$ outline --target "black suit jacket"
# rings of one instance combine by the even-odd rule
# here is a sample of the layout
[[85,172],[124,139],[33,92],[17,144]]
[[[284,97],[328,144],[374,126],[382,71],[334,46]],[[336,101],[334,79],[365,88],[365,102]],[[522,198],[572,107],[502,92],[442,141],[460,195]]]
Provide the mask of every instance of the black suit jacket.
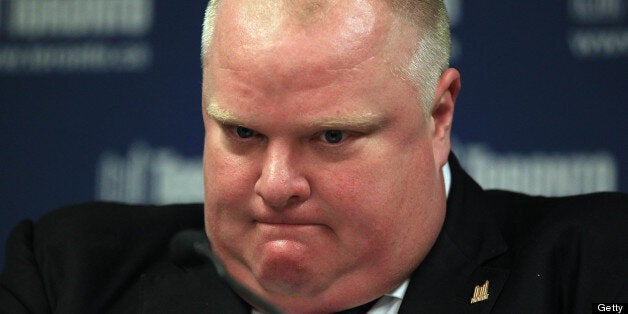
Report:
[[[626,194],[606,193],[560,198],[533,197],[504,191],[483,191],[451,157],[452,183],[444,226],[433,248],[414,272],[399,313],[591,313],[591,302],[628,302],[628,211]],[[250,307],[222,282],[211,264],[195,258],[171,258],[169,241],[180,230],[203,228],[202,205],[135,206],[107,203],[92,203],[63,209],[50,213],[36,223],[25,221],[16,226],[8,241],[5,267],[0,277],[0,313],[250,313]],[[488,282],[488,299],[472,303],[475,287]]]

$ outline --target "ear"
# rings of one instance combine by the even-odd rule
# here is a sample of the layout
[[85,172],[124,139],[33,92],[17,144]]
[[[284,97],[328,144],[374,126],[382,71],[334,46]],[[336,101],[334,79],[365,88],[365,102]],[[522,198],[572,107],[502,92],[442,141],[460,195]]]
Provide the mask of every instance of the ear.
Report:
[[455,69],[449,68],[441,75],[436,89],[431,111],[431,121],[433,125],[433,134],[432,134],[434,158],[438,167],[442,167],[447,161],[450,150],[450,139],[455,102],[461,88],[460,73]]

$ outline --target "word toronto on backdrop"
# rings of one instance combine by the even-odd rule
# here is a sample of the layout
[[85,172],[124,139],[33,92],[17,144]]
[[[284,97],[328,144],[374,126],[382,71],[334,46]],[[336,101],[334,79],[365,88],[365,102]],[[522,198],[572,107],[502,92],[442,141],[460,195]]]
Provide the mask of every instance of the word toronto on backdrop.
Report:
[[[198,47],[204,1],[198,0],[192,4],[153,0],[0,0],[0,106],[2,129],[2,201],[6,206],[0,210],[0,258],[4,259],[4,243],[11,227],[21,219],[38,217],[61,205],[94,199],[138,203],[200,202],[203,198],[201,154],[202,138],[200,115],[200,71]],[[464,0],[446,1],[453,32],[453,65],[462,71],[463,87],[456,111],[453,150],[470,174],[485,188],[499,188],[539,195],[565,195],[598,191],[628,191],[626,118],[628,58],[628,2],[624,0],[568,0],[555,2],[536,0],[523,3],[472,3]]]

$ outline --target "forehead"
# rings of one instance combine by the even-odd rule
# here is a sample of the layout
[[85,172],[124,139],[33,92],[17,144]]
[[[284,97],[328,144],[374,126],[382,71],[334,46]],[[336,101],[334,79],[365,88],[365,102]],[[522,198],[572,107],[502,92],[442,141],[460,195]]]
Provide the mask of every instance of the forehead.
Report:
[[[215,24],[214,41],[210,44],[210,67],[225,68],[238,71],[258,71],[275,75],[295,72],[302,76],[313,74],[322,69],[350,69],[370,58],[378,58],[385,59],[386,48],[399,44],[391,42],[391,14],[386,5],[379,1],[353,0],[331,1],[244,1],[224,1],[218,9]],[[395,52],[400,49],[388,49]]]
[[[406,104],[416,107],[417,91],[412,83],[402,77],[397,70],[405,66],[410,58],[399,51],[412,52],[412,27],[394,24],[399,23],[379,1],[373,2],[354,0],[335,1],[331,7],[311,9],[322,11],[310,20],[303,21],[301,17],[293,17],[297,13],[271,12],[275,9],[283,9],[280,5],[257,6],[252,8],[244,6],[247,0],[223,1],[224,6],[217,11],[214,37],[203,70],[203,100],[207,104],[213,100],[230,107],[243,103],[239,111],[257,112],[257,118],[261,115],[270,116],[269,109],[283,111],[282,116],[289,113],[305,115],[328,114],[332,111],[345,112],[362,112],[367,108],[380,110],[394,103],[396,107]],[[271,25],[262,25],[270,16],[273,20]]]

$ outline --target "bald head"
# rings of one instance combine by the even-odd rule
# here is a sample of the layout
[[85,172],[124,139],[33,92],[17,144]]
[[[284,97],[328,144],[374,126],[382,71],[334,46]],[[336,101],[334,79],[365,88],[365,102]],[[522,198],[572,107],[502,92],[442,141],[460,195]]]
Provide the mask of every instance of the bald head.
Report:
[[[202,61],[205,68],[208,55],[215,52],[212,47],[216,29],[220,29],[221,37],[229,38],[230,42],[224,44],[237,46],[229,53],[237,52],[243,55],[249,54],[254,48],[259,57],[278,58],[272,52],[271,45],[277,45],[277,39],[298,29],[303,41],[300,45],[294,45],[294,41],[300,38],[291,38],[293,54],[302,54],[301,65],[304,71],[308,72],[308,66],[316,66],[311,58],[341,56],[348,53],[357,54],[376,45],[382,45],[382,53],[388,54],[384,58],[403,60],[400,64],[391,63],[391,70],[399,74],[400,79],[409,80],[417,89],[419,97],[418,102],[423,105],[426,115],[430,112],[435,87],[442,72],[449,66],[450,40],[447,16],[443,1],[417,0],[373,1],[369,0],[340,1],[324,0],[240,1],[214,0],[208,6],[203,27],[201,53]],[[402,38],[405,47],[385,47],[382,43],[392,37]],[[225,20],[224,24],[235,23],[236,25],[222,25],[220,14],[238,18]],[[317,33],[324,35],[317,41],[308,40]],[[269,54],[259,56],[260,49],[266,49]]]

